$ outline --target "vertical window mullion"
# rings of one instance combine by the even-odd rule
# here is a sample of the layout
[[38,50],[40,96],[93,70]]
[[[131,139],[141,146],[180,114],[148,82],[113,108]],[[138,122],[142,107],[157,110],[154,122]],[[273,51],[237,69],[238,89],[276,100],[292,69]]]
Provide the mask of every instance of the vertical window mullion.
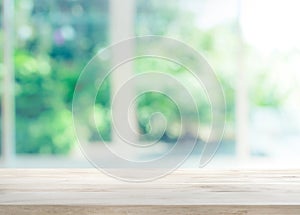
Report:
[[3,80],[3,84],[1,84],[3,88],[2,103],[2,158],[5,166],[11,165],[12,160],[15,155],[15,108],[14,85],[14,67],[13,58],[14,52],[13,48],[14,32],[14,0],[3,0]]
[[241,23],[242,4],[242,0],[238,0],[238,9],[237,7],[238,13],[237,17],[238,39],[237,61],[236,90],[236,151],[238,159],[243,161],[250,157],[250,150],[248,137],[249,127],[249,118],[248,120],[249,109],[248,105],[249,105],[248,89],[247,72],[245,66],[245,52],[241,26],[240,21]]

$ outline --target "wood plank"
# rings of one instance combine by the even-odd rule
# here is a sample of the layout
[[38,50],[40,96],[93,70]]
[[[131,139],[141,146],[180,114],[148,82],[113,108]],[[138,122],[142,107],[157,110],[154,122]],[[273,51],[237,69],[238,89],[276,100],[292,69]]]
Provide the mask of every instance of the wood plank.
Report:
[[201,170],[178,170],[171,174],[156,181],[141,183],[129,183],[111,178],[95,169],[0,169],[0,214],[300,214],[300,170],[268,171],[223,171]]
[[210,206],[112,206],[114,207],[108,206],[0,206],[0,214],[11,215],[51,215],[55,214],[72,215],[76,214],[85,215],[153,215],[176,215],[180,214],[187,215],[230,215],[289,215],[299,215],[300,213],[299,207],[295,206],[288,206],[284,205],[280,206],[227,206],[214,205]]

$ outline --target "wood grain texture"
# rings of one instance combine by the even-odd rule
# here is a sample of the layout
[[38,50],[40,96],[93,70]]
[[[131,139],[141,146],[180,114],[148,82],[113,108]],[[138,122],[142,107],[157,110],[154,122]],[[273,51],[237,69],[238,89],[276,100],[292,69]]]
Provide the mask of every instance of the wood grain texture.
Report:
[[296,170],[276,171],[226,171],[192,170],[179,170],[165,177],[155,181],[143,183],[128,183],[111,178],[94,169],[58,169],[54,170],[48,169],[0,169],[0,214],[80,214],[156,214],[274,214],[300,214],[300,171]]

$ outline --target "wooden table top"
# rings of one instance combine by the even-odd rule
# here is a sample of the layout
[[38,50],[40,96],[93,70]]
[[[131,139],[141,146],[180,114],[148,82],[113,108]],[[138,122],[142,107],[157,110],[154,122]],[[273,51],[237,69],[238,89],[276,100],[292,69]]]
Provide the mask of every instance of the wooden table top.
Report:
[[155,181],[140,183],[131,183],[117,180],[109,177],[95,169],[0,169],[0,214],[209,214],[300,214],[300,170],[268,171],[215,171],[202,169],[198,170],[178,170],[167,176]]

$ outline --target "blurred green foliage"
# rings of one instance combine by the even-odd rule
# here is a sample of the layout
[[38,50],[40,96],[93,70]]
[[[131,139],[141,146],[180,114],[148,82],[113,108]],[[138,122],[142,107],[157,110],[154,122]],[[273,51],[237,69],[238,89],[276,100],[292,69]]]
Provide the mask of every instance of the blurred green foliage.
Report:
[[[79,0],[75,1],[57,0],[16,0],[16,7],[15,70],[16,74],[17,152],[22,153],[63,154],[69,153],[75,140],[72,122],[71,110],[73,93],[77,78],[84,67],[96,52],[108,45],[108,0]],[[212,64],[224,89],[227,103],[227,115],[229,123],[234,121],[234,92],[233,88],[235,52],[235,26],[231,22],[208,29],[200,30],[197,26],[195,15],[183,9],[180,4],[173,1],[143,0],[137,0],[136,21],[135,32],[137,36],[146,35],[165,35],[185,41],[203,54]],[[178,138],[178,124],[180,124],[180,116],[177,107],[170,99],[165,96],[153,93],[147,93],[138,98],[137,107],[138,123],[144,140],[151,140],[160,135],[163,141],[172,142]],[[110,83],[108,78],[102,86],[97,97],[95,110],[99,129],[105,142],[111,140],[110,101]],[[149,60],[151,61],[137,61],[135,66],[136,72],[151,71],[161,71],[169,73],[181,80],[187,86],[192,85],[185,69],[179,66]],[[195,113],[190,113],[188,106],[185,111],[189,124],[198,123],[206,124],[211,121],[209,104],[203,93],[196,100],[200,114],[200,122],[195,121]],[[159,133],[159,126],[152,131],[150,118],[157,110],[165,115],[169,124],[165,133]],[[89,133],[90,141],[99,141],[96,131]],[[171,87],[170,91],[175,94],[181,93]],[[191,87],[191,93],[200,93]]]
[[[16,107],[17,153],[26,153],[64,154],[69,152],[75,139],[72,123],[71,107],[73,92],[79,73],[94,54],[101,48],[105,47],[108,43],[108,0],[77,1],[16,0],[16,24],[17,32],[15,55],[16,91]],[[153,34],[158,35],[176,35],[188,40],[198,48],[206,52],[212,52],[215,40],[212,36],[215,32],[191,31],[193,18],[180,9],[179,5],[172,2],[151,1],[137,0],[136,31],[137,35]],[[180,123],[179,113],[175,104],[164,96],[150,93],[142,96],[138,99],[137,108],[140,130],[142,134],[148,134],[144,138],[151,139],[158,134],[150,131],[150,115],[157,111],[162,112],[170,124],[175,125]],[[111,140],[111,127],[109,114],[110,102],[110,84],[108,79],[101,88],[97,97],[96,115],[100,118],[98,125],[104,140]],[[160,63],[156,65],[151,62],[137,62],[137,70],[145,71],[153,69],[158,69],[178,75],[186,74],[184,69],[179,67],[170,67]],[[176,140],[178,133],[172,126],[167,128],[166,133],[162,134],[162,140],[169,141]],[[209,120],[207,103],[198,100],[199,110],[205,123]],[[97,141],[97,133],[90,133],[90,141]],[[186,19],[189,19],[190,25],[186,25]],[[194,112],[190,118],[193,119]]]
[[23,51],[17,51],[15,57],[16,87],[16,108],[17,116],[16,120],[17,140],[17,152],[24,153],[67,153],[71,147],[72,137],[72,121],[71,114],[68,103],[70,100],[69,95],[72,87],[72,83],[70,83],[61,76],[56,75],[54,70],[52,70],[48,59],[41,57],[35,58]]
[[[90,1],[70,1],[24,0],[20,0],[16,2],[16,34],[17,32],[15,55],[16,91],[16,127],[17,153],[65,154],[69,152],[72,146],[75,141],[75,137],[72,124],[72,112],[71,114],[73,92],[78,76],[85,65],[98,49],[106,44],[107,40],[107,23],[108,2],[103,0],[98,1],[94,0]],[[104,99],[100,100],[100,104],[107,108],[108,98],[104,96]]]

